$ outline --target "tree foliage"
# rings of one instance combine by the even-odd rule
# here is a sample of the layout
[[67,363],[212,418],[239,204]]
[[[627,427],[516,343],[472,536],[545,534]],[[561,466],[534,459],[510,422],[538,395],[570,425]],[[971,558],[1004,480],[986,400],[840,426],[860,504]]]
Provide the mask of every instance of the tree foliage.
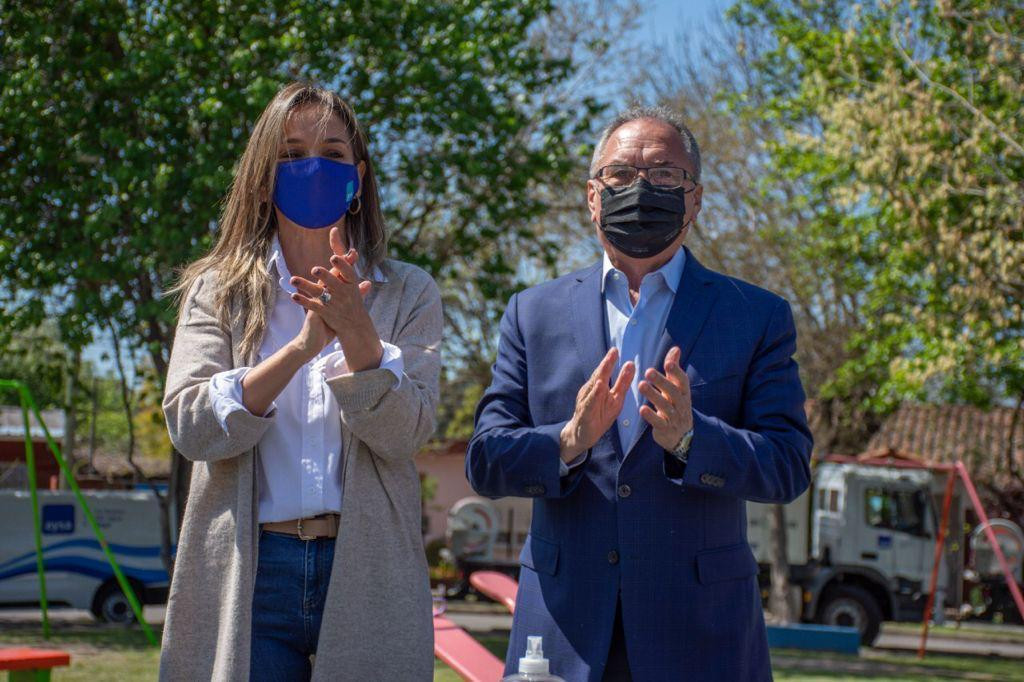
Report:
[[[66,368],[70,361],[67,349],[59,340],[56,325],[50,320],[40,325],[12,333],[8,331],[0,335],[0,347],[4,348],[0,355],[0,379],[17,380],[26,385],[40,409],[63,407],[66,382]],[[0,405],[20,405],[20,396],[17,390],[1,389],[0,394]]]
[[254,120],[279,86],[293,79],[313,79],[335,88],[351,102],[369,131],[393,236],[393,255],[425,266],[446,288],[450,322],[467,340],[481,335],[480,323],[523,282],[522,262],[551,263],[557,255],[558,237],[538,229],[537,220],[547,207],[542,189],[557,185],[572,171],[577,137],[600,105],[586,96],[567,108],[555,95],[568,87],[578,65],[576,50],[600,49],[599,42],[584,43],[584,32],[556,49],[543,40],[546,31],[558,31],[556,7],[542,0],[315,2],[185,2],[124,3],[112,0],[21,5],[3,4],[0,26],[4,80],[0,90],[0,280],[4,285],[0,324],[26,328],[47,317],[59,320],[63,339],[76,348],[88,342],[94,329],[110,327],[128,343],[146,349],[160,378],[165,372],[173,328],[173,306],[161,297],[178,267],[205,252],[213,239],[219,207]]
[[[931,0],[840,5],[784,0],[745,0],[731,13],[741,27],[766,31],[773,42],[753,63],[765,89],[750,113],[775,123],[782,134],[764,140],[764,149],[777,172],[764,183],[765,193],[812,217],[792,246],[810,271],[826,263],[836,284],[852,292],[864,325],[847,340],[851,356],[823,388],[823,395],[845,394],[869,382],[873,389],[863,402],[873,410],[883,410],[905,397],[930,397],[984,404],[1024,395],[1024,123],[1024,42],[1024,6],[995,0]],[[795,180],[804,191],[794,196],[779,190]]]
[[[837,371],[856,354],[846,341],[865,327],[864,312],[857,302],[862,284],[842,269],[828,251],[808,259],[805,247],[806,236],[823,219],[843,211],[831,197],[820,196],[813,210],[795,199],[811,192],[806,178],[785,171],[769,153],[769,142],[784,140],[785,129],[778,120],[761,115],[772,103],[770,91],[777,86],[774,75],[758,67],[774,46],[774,36],[765,25],[742,25],[719,18],[685,26],[663,60],[647,72],[643,93],[682,115],[700,143],[704,189],[702,213],[692,229],[689,245],[703,261],[715,269],[765,287],[785,297],[792,306],[799,337],[797,353],[803,385],[815,402],[811,415],[816,447],[824,452],[861,450],[880,419],[861,405],[870,398],[873,382],[866,381],[823,397],[823,389],[835,380]],[[686,37],[698,30],[704,36],[698,45]]]

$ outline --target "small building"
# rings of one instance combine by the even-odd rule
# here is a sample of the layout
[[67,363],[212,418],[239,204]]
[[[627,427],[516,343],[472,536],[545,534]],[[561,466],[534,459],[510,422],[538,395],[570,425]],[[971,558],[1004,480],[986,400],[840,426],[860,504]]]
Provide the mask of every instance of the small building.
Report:
[[[0,406],[0,487],[9,488],[26,488],[28,481],[26,462],[24,420],[21,406]],[[48,445],[43,428],[30,412],[30,436],[35,460],[37,484],[41,489],[50,487],[51,478],[59,475],[59,466]],[[47,428],[59,447],[63,447],[64,433],[64,414],[62,410],[52,409],[40,411]]]
[[[432,444],[416,455],[416,464],[421,475],[431,478],[431,485],[435,486],[433,499],[424,502],[424,539],[426,543],[445,539],[448,512],[455,503],[466,497],[476,496],[465,475],[465,459],[468,442],[464,440],[450,440]],[[516,558],[530,528],[533,500],[528,498],[507,497],[491,501],[501,517],[496,551],[500,558]]]

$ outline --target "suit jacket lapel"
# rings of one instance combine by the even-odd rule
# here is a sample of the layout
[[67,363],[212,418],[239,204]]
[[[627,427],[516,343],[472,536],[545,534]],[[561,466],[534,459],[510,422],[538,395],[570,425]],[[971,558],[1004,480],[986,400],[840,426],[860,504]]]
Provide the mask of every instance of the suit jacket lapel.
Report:
[[[664,372],[664,363],[668,350],[674,345],[681,349],[680,364],[685,372],[686,364],[718,295],[714,280],[707,269],[702,266],[689,249],[686,249],[686,261],[666,323],[666,327],[660,340],[655,362],[652,366],[659,372]],[[650,437],[651,428],[648,423],[630,452],[636,450],[638,446]]]
[[684,369],[705,322],[718,296],[718,291],[708,270],[702,266],[689,249],[686,249],[686,261],[659,345],[655,367],[659,371],[664,372],[664,361],[669,349],[674,345],[681,349],[680,364]]
[[[606,323],[605,307],[601,289],[603,266],[599,263],[580,272],[577,276],[571,294],[573,330],[578,353],[577,366],[580,371],[580,386],[588,379],[607,352],[609,347]],[[610,437],[618,459],[622,459],[623,453],[617,426],[613,424],[610,430]],[[569,398],[575,401],[575,393]]]
[[573,327],[578,355],[578,364],[584,380],[588,379],[601,360],[608,349],[603,302],[601,292],[601,263],[580,272],[572,289],[572,305]]

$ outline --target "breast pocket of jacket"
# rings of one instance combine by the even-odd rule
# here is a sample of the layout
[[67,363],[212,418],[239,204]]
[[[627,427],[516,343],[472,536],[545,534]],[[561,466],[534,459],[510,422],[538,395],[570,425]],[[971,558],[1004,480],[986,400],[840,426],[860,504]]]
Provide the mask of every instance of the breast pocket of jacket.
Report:
[[520,553],[520,564],[539,573],[543,573],[554,576],[557,571],[560,547],[558,543],[541,538],[530,533]]
[[738,414],[743,390],[743,377],[736,373],[705,379],[699,376],[691,381],[690,390],[693,407],[700,411],[729,421],[733,415]]

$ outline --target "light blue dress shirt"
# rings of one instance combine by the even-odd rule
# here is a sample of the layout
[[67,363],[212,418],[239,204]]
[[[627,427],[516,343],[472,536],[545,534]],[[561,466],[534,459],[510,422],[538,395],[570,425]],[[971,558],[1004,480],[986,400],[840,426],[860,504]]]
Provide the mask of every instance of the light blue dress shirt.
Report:
[[[628,453],[640,438],[647,423],[639,414],[639,409],[646,401],[637,389],[645,371],[651,367],[664,374],[663,366],[654,367],[661,340],[685,264],[686,252],[681,246],[675,255],[659,269],[644,276],[641,282],[639,297],[635,306],[630,300],[627,275],[614,268],[606,253],[603,260],[602,290],[610,344],[619,349],[619,362],[612,376],[613,383],[624,363],[633,360],[637,370],[622,409],[616,421],[623,453]],[[560,473],[563,477],[583,463],[586,455],[581,455],[569,464],[560,462]]]
[[646,423],[638,412],[645,400],[637,388],[646,370],[652,367],[661,373],[665,370],[662,366],[654,367],[667,320],[685,264],[685,249],[679,248],[675,255],[662,267],[644,276],[641,282],[639,297],[635,305],[630,300],[627,276],[614,268],[606,253],[604,257],[602,286],[610,343],[619,350],[619,364],[613,376],[613,382],[624,362],[633,361],[637,370],[622,409],[617,419],[617,426],[623,453],[628,453],[640,438]]

